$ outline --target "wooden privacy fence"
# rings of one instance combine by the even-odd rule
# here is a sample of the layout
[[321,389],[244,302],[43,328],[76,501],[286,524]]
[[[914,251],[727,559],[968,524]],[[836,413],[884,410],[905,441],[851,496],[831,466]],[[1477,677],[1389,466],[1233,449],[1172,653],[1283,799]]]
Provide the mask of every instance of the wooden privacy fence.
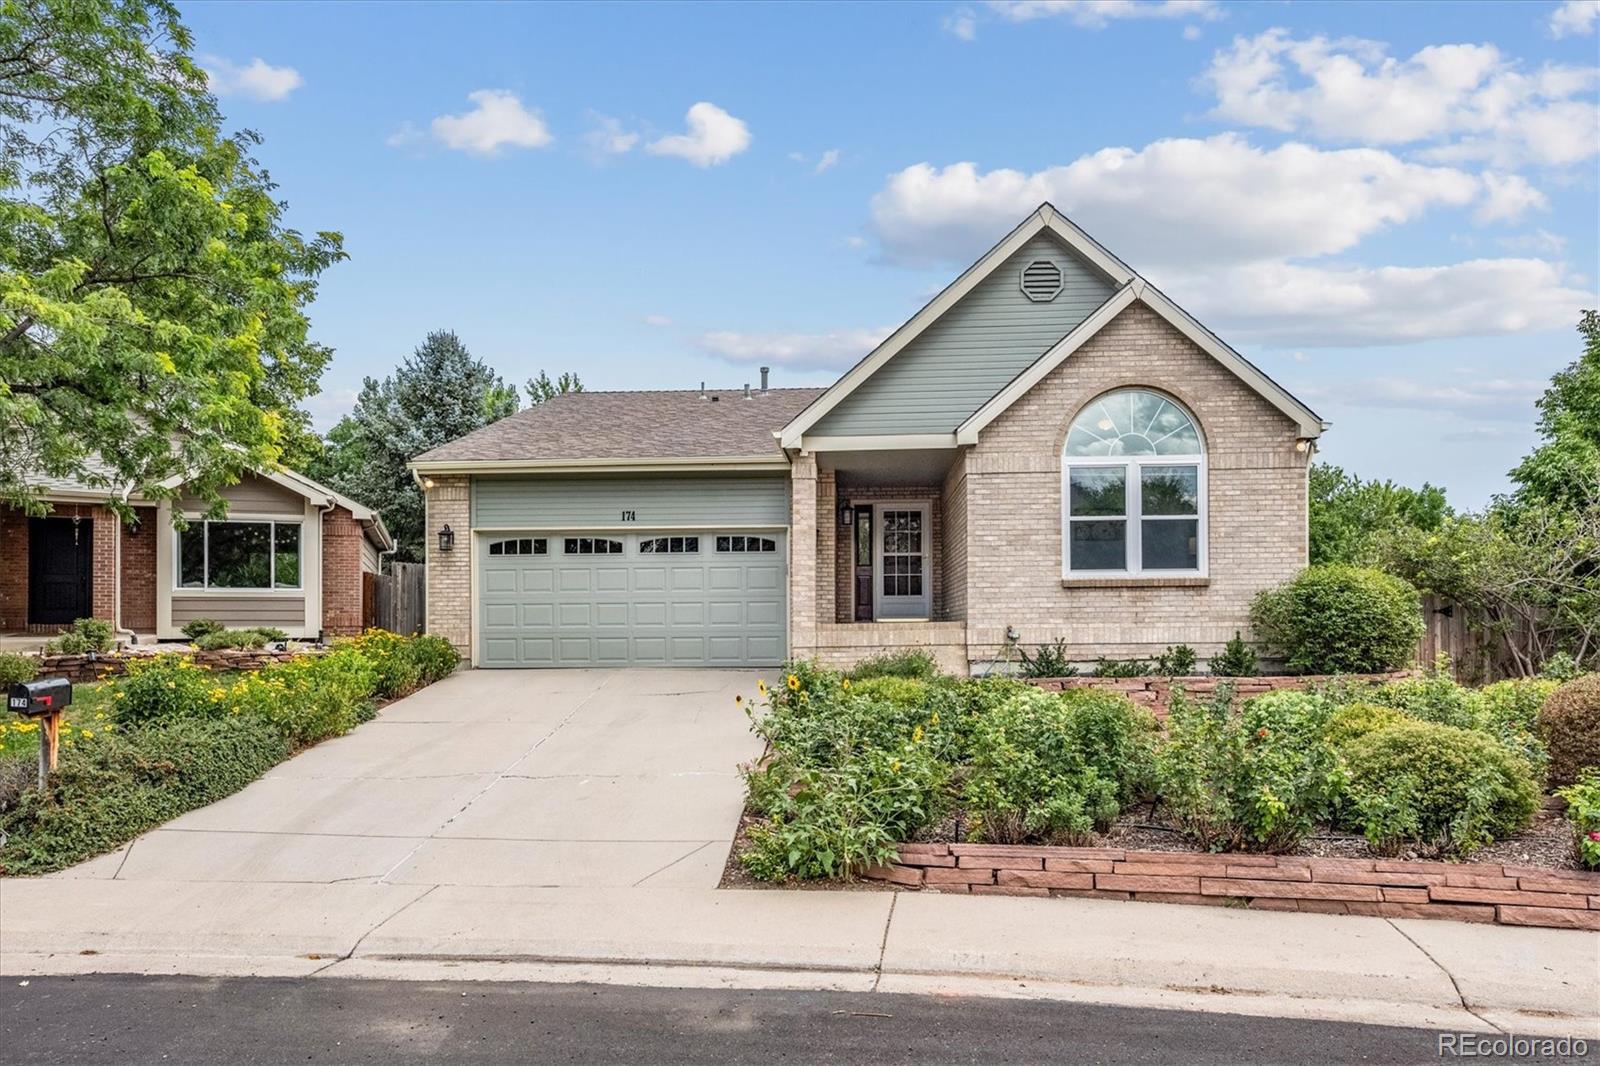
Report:
[[391,562],[391,573],[385,574],[364,573],[362,595],[364,628],[376,627],[405,635],[419,633],[423,628],[426,591],[426,566],[422,563]]
[[[1456,679],[1464,683],[1485,683],[1517,675],[1516,666],[1503,641],[1475,624],[1468,610],[1434,595],[1424,595],[1421,600],[1426,629],[1418,646],[1417,661],[1424,666],[1432,664],[1441,653],[1449,656]],[[1525,635],[1518,633],[1514,639],[1523,640]]]

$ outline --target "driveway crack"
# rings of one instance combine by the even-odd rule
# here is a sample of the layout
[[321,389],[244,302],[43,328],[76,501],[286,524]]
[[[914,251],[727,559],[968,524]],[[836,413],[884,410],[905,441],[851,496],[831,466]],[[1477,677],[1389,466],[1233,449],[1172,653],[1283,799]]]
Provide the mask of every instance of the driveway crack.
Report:
[[306,976],[317,976],[333,966],[351,959],[366,939],[385,924],[397,917],[407,909],[422,900],[440,886],[434,885],[426,887],[423,891],[404,902],[392,912],[381,919],[359,936],[347,952],[312,971]]
[[897,890],[891,893],[891,902],[880,944],[880,954],[873,972],[874,974],[871,992],[877,992],[883,975],[884,961],[886,957],[887,945],[896,905],[901,892]]
[[1455,976],[1425,947],[1391,919],[1383,919],[1402,936],[1411,943],[1441,971],[1449,980],[1463,1010],[1498,1032],[1505,1033],[1505,1029],[1479,1014],[1468,1002]]

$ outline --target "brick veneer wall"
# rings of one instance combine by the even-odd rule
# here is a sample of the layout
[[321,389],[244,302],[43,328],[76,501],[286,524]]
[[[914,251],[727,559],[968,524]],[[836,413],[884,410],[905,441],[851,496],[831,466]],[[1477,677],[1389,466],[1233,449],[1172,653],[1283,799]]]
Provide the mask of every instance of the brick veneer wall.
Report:
[[[1188,643],[1202,655],[1214,654],[1236,630],[1248,631],[1248,602],[1260,588],[1288,579],[1307,562],[1307,455],[1295,450],[1297,429],[1289,419],[1147,308],[1135,303],[986,428],[966,458],[969,643],[974,661],[997,657],[1007,624],[1020,628],[1023,644],[1034,645],[1065,637],[1072,658],[1151,656],[1169,645]],[[1209,580],[1182,586],[1123,580],[1122,584],[1067,588],[1062,582],[1061,449],[1070,420],[1097,395],[1121,387],[1149,387],[1172,395],[1193,413],[1206,440],[1209,501]]]
[[1027,679],[1029,683],[1050,691],[1084,688],[1092,688],[1120,693],[1137,703],[1150,707],[1158,717],[1166,717],[1173,687],[1180,687],[1191,697],[1200,702],[1210,699],[1220,685],[1230,685],[1237,699],[1246,699],[1273,691],[1306,689],[1336,681],[1379,684],[1417,676],[1409,670],[1384,674],[1362,675],[1298,675],[1221,678],[1204,675],[1181,677],[1146,677],[1124,678],[1080,677]]
[[7,506],[0,506],[0,569],[0,630],[21,630],[27,626],[28,593],[29,537],[28,517],[21,511]]
[[152,508],[136,508],[137,526],[123,524],[121,530],[121,625],[139,634],[153,634],[156,629],[156,584],[157,544],[156,510]]
[[941,497],[942,523],[942,581],[944,604],[943,618],[950,620],[965,620],[967,608],[967,570],[968,550],[966,451],[961,451],[946,474]]
[[348,508],[336,507],[324,513],[321,524],[322,608],[322,628],[328,635],[348,635],[359,633],[362,628],[362,544],[364,536],[362,527]]
[[[424,528],[424,550],[426,554],[426,630],[450,641],[464,657],[471,661],[471,579],[472,543],[470,511],[470,478],[463,475],[434,477],[434,488],[425,493],[426,516]],[[453,551],[444,554],[435,549],[437,531],[447,523],[455,534]]]
[[[881,486],[839,486],[832,508],[827,513],[819,512],[819,523],[825,519],[837,529],[837,498],[847,499],[853,506],[886,502],[906,501],[927,502],[929,518],[929,572],[932,620],[947,619],[944,592],[944,543],[942,490],[940,486],[881,487]],[[819,567],[827,570],[827,585],[835,591],[834,609],[831,615],[822,616],[840,624],[854,622],[854,533],[838,536],[831,541],[826,552],[819,552]]]
[[788,636],[790,655],[797,658],[809,657],[815,649],[816,629],[819,620],[818,576],[820,549],[818,504],[820,490],[815,457],[801,454],[791,462],[790,540],[789,563],[789,615]]
[[903,844],[897,864],[868,870],[866,876],[907,888],[959,893],[1029,896],[1065,896],[1211,905],[1243,905],[1255,909],[1412,918],[1436,918],[1600,931],[1600,874],[1503,865],[1127,851],[1122,849],[966,844]]

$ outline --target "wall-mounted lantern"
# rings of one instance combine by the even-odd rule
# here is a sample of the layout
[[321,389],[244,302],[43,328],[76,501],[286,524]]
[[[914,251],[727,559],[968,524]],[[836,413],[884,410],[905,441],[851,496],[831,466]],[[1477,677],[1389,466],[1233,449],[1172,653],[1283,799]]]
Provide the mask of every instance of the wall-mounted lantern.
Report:
[[838,521],[840,526],[844,527],[848,527],[853,524],[854,516],[854,508],[848,500],[841,499],[839,503],[838,514]]
[[453,531],[449,525],[445,524],[440,530],[438,534],[438,547],[440,552],[445,553],[451,552],[453,548],[455,536]]

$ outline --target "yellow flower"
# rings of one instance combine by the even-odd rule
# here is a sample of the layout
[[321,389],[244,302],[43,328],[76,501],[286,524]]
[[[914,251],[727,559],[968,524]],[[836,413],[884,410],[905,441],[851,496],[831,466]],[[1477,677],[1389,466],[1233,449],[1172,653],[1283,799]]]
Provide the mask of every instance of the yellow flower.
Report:
[[175,682],[170,681],[165,684],[168,689],[175,689],[176,687]]
[[86,729],[80,731],[84,737],[88,738],[92,738],[94,735],[93,731]]
[[764,680],[758,680],[757,685],[758,692],[763,695],[766,695],[767,691],[767,686]]
[[848,691],[851,686],[850,679],[846,678],[841,681],[841,686],[843,690]]
[[125,699],[125,693],[120,691],[115,693],[115,699],[120,700]]
[[932,713],[929,724],[934,727],[938,727],[940,719],[938,712],[936,711]]
[[923,727],[919,725],[914,728],[912,739],[914,743],[922,741],[924,734]]
[[741,706],[743,705],[743,699],[742,695],[737,695],[736,693],[735,700],[736,705]]
[[787,682],[788,688],[792,691],[798,691],[800,687],[800,680],[796,674],[790,674],[787,678]]
[[897,773],[899,772],[901,765],[900,761],[897,759],[892,761],[891,766],[891,771]]

